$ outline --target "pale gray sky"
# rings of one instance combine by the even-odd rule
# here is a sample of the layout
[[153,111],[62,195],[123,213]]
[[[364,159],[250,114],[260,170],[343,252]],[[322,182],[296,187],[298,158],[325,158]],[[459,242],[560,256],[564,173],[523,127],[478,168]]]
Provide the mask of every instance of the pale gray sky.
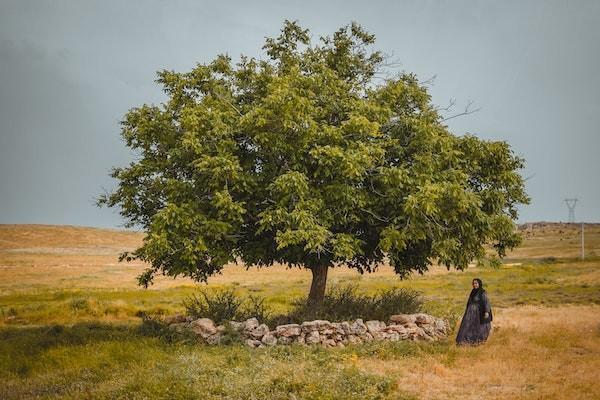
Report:
[[94,199],[106,188],[115,187],[108,175],[110,167],[125,165],[132,155],[119,137],[119,120],[130,107],[164,101],[163,94],[154,82],[156,70],[165,68],[183,72],[220,54],[260,56],[264,38],[277,35],[284,19],[297,20],[317,38],[355,20],[377,36],[377,47],[396,58],[404,71],[416,73],[421,80],[437,75],[431,90],[434,103],[445,106],[452,97],[457,100],[457,111],[471,100],[481,111],[449,122],[456,135],[469,132],[487,139],[507,140],[526,161],[527,189],[533,202],[521,211],[521,221],[566,220],[568,214],[563,198],[578,196],[581,200],[576,209],[577,220],[600,221],[600,168],[597,159],[600,143],[600,1],[287,1],[48,1],[0,0],[0,223],[41,223],[118,227],[122,222],[116,211],[94,207]]

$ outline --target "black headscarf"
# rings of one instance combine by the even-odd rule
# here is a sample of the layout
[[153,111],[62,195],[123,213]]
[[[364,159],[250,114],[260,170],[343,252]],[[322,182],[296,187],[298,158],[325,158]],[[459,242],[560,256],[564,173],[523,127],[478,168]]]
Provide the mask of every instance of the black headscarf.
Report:
[[[493,320],[492,312],[487,296],[483,296],[486,292],[483,288],[483,283],[480,278],[476,278],[472,280],[479,282],[479,287],[476,289],[472,289],[467,304],[467,310],[469,305],[473,302],[479,303],[480,317],[480,322],[489,322]],[[490,309],[489,310],[489,319],[484,317],[486,310]],[[478,297],[478,301],[475,301],[474,297]]]
[[479,283],[479,287],[477,289],[473,288],[471,292],[468,300],[468,304],[470,304],[473,300],[475,296],[479,295],[479,301],[481,301],[482,297],[481,295],[484,293],[483,284],[481,279],[477,278],[476,278],[472,280],[477,282]]

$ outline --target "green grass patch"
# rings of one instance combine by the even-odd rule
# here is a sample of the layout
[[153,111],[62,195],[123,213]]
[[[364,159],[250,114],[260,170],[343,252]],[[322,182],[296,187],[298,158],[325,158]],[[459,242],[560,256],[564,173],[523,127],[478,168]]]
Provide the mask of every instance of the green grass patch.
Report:
[[405,357],[444,350],[445,344],[393,343],[373,343],[341,349],[328,350],[318,347],[289,346],[260,349],[251,349],[241,345],[212,347],[203,345],[169,344],[159,338],[144,336],[136,326],[113,326],[106,324],[80,324],[73,326],[54,326],[46,328],[4,328],[0,333],[0,376],[4,383],[0,389],[0,397],[4,399],[32,398],[74,398],[88,397],[104,399],[125,398],[217,399],[221,398],[240,399],[254,398],[287,399],[294,397],[300,399],[393,399],[411,398],[403,395],[392,379],[360,370],[355,364],[356,358],[381,357],[400,360]]

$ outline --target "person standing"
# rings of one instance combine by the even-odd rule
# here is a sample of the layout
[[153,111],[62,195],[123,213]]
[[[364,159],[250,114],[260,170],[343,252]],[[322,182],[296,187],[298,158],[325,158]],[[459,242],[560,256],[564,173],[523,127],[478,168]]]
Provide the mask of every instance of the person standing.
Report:
[[464,315],[463,315],[456,339],[457,345],[465,345],[472,344],[477,345],[486,341],[491,330],[492,312],[490,302],[487,293],[483,288],[483,282],[478,277],[472,280],[472,290],[469,297]]

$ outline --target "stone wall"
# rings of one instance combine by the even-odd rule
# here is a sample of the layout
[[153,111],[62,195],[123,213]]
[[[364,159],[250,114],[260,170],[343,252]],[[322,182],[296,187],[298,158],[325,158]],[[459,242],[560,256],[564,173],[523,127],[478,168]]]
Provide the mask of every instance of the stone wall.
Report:
[[327,347],[343,347],[349,344],[356,344],[376,340],[387,340],[391,341],[408,340],[418,340],[435,341],[446,337],[449,331],[448,321],[422,313],[415,314],[401,314],[391,316],[387,324],[382,321],[365,321],[358,319],[353,321],[331,322],[323,320],[307,321],[300,324],[293,324],[281,325],[272,330],[265,324],[261,324],[255,317],[242,322],[230,321],[223,325],[217,325],[211,320],[207,318],[200,318],[195,320],[179,315],[167,318],[165,322],[169,325],[169,329],[179,332],[190,331],[197,335],[204,342],[213,345],[219,344],[224,334],[229,330],[240,335],[248,346],[257,347],[292,344],[296,343],[308,345],[321,345]]

